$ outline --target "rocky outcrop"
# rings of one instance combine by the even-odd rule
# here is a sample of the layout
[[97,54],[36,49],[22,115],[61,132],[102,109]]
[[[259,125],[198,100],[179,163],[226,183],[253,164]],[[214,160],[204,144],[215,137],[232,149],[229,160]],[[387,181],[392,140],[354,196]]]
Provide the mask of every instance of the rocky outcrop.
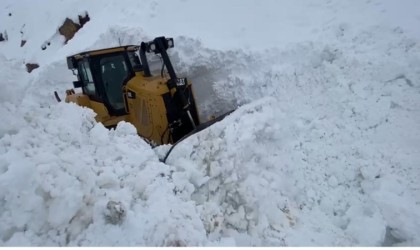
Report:
[[2,32],[4,33],[0,32],[0,42],[5,41],[7,41],[8,40],[7,33],[6,31]]
[[35,69],[40,67],[39,66],[39,65],[35,63],[27,63],[26,66],[27,72],[30,73]]
[[69,18],[66,18],[64,22],[60,27],[58,31],[60,31],[58,32],[66,38],[65,43],[66,43],[71,39],[73,38],[77,31],[81,28],[89,21],[90,21],[90,18],[87,12],[84,16],[79,15],[78,18],[78,23]]

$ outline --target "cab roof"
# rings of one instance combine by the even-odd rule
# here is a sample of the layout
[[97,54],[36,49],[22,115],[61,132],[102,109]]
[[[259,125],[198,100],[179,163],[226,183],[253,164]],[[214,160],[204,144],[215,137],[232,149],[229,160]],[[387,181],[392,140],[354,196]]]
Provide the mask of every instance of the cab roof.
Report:
[[67,57],[69,58],[71,57],[75,59],[80,59],[87,56],[91,56],[100,55],[117,52],[124,51],[134,51],[138,50],[140,46],[136,45],[127,45],[123,46],[109,48],[105,48],[103,49],[86,51],[82,52],[69,56]]
[[106,48],[97,50],[93,50],[81,52],[67,57],[67,61],[68,67],[69,69],[73,69],[77,67],[77,61],[85,57],[95,56],[100,55],[108,54],[117,52],[132,51],[136,51],[141,47],[137,45],[126,45],[124,46],[114,47],[110,48]]

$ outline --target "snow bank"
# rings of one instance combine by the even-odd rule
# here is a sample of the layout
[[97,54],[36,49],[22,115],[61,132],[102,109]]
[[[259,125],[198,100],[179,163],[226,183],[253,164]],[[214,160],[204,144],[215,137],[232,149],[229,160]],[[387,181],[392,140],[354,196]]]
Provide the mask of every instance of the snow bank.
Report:
[[[190,177],[191,181],[209,178],[196,184],[198,189],[193,197],[204,207],[216,207],[207,217],[220,218],[216,235],[231,235],[241,245],[341,245],[383,245],[401,242],[408,245],[419,244],[418,203],[419,186],[416,180],[420,174],[418,169],[420,136],[418,129],[420,125],[420,86],[415,79],[420,79],[417,63],[420,47],[400,29],[385,29],[377,27],[356,33],[347,34],[348,27],[337,35],[337,42],[328,44],[300,44],[285,51],[278,51],[272,56],[265,54],[230,53],[229,58],[242,64],[227,65],[220,56],[217,64],[225,66],[228,78],[214,82],[219,98],[234,101],[238,104],[252,102],[251,106],[237,111],[221,123],[191,138],[177,148],[171,156],[169,162],[185,172],[200,169],[200,175],[195,174]],[[251,238],[240,237],[237,232],[247,233]],[[269,101],[253,101],[271,95]]]
[[[183,199],[173,193],[177,183],[171,180],[173,171],[170,167],[160,163],[148,144],[138,137],[133,126],[126,123],[120,123],[115,131],[109,131],[93,120],[93,111],[66,104],[61,104],[50,108],[36,109],[17,114],[23,115],[25,122],[17,133],[13,135],[6,134],[0,139],[1,164],[0,181],[1,219],[0,233],[2,242],[6,245],[154,245],[197,245],[204,244],[205,236],[204,231],[192,201]],[[106,220],[108,201],[120,202],[126,214],[120,224],[114,225]]]

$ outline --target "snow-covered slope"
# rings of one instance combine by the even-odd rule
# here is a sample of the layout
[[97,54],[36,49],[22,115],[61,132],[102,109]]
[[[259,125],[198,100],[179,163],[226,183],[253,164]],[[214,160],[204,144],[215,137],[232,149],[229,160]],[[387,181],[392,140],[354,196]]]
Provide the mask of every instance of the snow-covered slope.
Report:
[[[0,2],[0,32],[7,33],[7,41],[0,42],[0,116],[0,245],[19,246],[23,245],[216,246],[323,246],[420,245],[420,67],[420,6],[416,0],[348,1],[331,0],[281,1],[187,1],[46,1],[5,1]],[[175,47],[171,52],[176,69],[193,80],[202,116],[240,106],[237,110],[222,121],[180,143],[164,165],[158,159],[169,149],[168,145],[152,148],[135,134],[134,127],[124,122],[111,132],[95,122],[93,111],[68,104],[55,102],[52,92],[68,89],[74,77],[66,68],[64,57],[83,50],[135,43],[162,35],[175,37]],[[57,30],[67,16],[73,19],[88,12],[91,19],[66,45]],[[41,66],[29,74],[25,70],[25,63],[37,63]],[[21,39],[28,42],[21,48]]]

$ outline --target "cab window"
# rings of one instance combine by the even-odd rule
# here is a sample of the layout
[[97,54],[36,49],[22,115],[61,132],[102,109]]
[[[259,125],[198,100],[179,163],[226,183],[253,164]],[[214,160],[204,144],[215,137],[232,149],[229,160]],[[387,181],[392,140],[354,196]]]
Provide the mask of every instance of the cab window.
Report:
[[129,60],[134,71],[142,71],[143,69],[143,68],[140,62],[138,55],[137,56],[136,52],[132,51],[133,52],[129,52],[128,55]]
[[101,76],[105,92],[110,105],[117,110],[124,109],[124,103],[122,89],[123,84],[125,80],[129,77],[130,73],[126,63],[125,58],[123,54],[108,56],[100,59]]
[[87,95],[93,96],[96,95],[96,91],[93,79],[91,70],[90,69],[88,61],[80,61],[78,65],[78,69],[81,80],[83,83],[83,92]]

